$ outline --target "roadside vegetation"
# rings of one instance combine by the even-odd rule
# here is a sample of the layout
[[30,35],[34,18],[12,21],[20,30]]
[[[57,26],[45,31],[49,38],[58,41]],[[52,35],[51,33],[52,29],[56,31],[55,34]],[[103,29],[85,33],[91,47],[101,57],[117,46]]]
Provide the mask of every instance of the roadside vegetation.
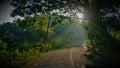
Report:
[[[0,65],[5,68],[9,67],[9,61],[10,63],[12,68],[18,68],[24,65],[25,64],[30,62],[37,57],[41,57],[45,54],[44,53],[55,49],[63,46],[71,41],[66,39],[65,41],[64,38],[58,37],[54,37],[58,32],[59,34],[59,29],[63,29],[64,25],[65,27],[64,23],[60,24],[58,23],[64,21],[66,19],[68,22],[69,23],[69,18],[62,17],[61,19],[64,18],[63,20],[60,20],[60,17],[61,16],[57,15],[51,16],[52,19],[49,20],[49,16],[45,15],[38,15],[34,17],[25,17],[27,18],[23,20],[19,19],[15,20],[15,21],[10,23],[10,22],[5,23],[0,25]],[[49,28],[48,28],[47,24],[50,23]],[[48,33],[47,31],[48,29]],[[61,25],[61,28],[60,27]]]
[[[109,61],[115,64],[115,63],[118,64],[118,63],[120,59],[119,60],[120,54],[119,56],[120,50],[119,51],[120,47],[120,35],[119,31],[114,31],[117,29],[112,30],[111,31],[109,27],[108,30],[108,34],[105,34],[105,32],[102,32],[101,28],[100,28],[96,25],[91,23],[91,22],[87,20],[88,21],[86,21],[82,24],[84,27],[87,33],[87,39],[88,37],[86,44],[86,45],[89,51],[93,51],[94,53],[99,54],[99,55],[104,57],[105,58]],[[110,35],[112,39],[111,41],[110,38],[106,39],[105,37],[109,36],[107,35]],[[110,41],[112,42],[109,42]]]

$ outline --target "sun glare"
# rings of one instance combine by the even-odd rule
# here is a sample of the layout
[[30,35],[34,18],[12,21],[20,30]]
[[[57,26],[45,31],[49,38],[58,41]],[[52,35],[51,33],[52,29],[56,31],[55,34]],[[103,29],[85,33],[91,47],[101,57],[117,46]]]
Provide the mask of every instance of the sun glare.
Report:
[[79,24],[80,23],[81,24],[84,18],[84,14],[82,13],[76,13],[77,19]]
[[80,19],[83,19],[84,16],[83,13],[77,13],[77,17]]

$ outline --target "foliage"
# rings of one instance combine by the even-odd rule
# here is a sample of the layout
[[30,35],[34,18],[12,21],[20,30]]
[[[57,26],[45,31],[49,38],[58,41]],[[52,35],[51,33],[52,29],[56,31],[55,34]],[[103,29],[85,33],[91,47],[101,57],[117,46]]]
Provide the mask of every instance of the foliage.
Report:
[[[0,25],[0,60],[4,65],[8,59],[8,48],[10,43],[11,45],[11,53],[12,59],[11,57],[13,67],[17,67],[22,66],[20,65],[28,62],[35,57],[35,55],[42,53],[55,48],[60,47],[62,39],[53,40],[52,43],[47,43],[49,42],[44,43],[47,35],[48,33],[51,37],[54,32],[54,26],[55,26],[60,23],[62,23],[62,20],[65,18],[69,18],[59,14],[67,13],[72,14],[72,15],[76,14],[72,11],[77,9],[80,12],[82,12],[82,8],[83,8],[89,12],[87,12],[85,13],[87,18],[91,20],[93,24],[84,25],[88,33],[88,44],[87,46],[91,49],[100,54],[105,54],[112,49],[110,45],[111,45],[109,39],[103,33],[103,31],[108,29],[107,27],[111,28],[116,31],[119,31],[119,20],[115,17],[114,13],[115,13],[119,14],[117,10],[119,9],[119,5],[120,1],[118,0],[110,0],[106,2],[105,0],[62,0],[12,0],[12,1],[11,5],[15,8],[14,9],[11,14],[12,18],[13,17],[19,16],[25,18],[22,20],[18,19],[13,22],[15,23],[6,23],[2,25]],[[53,14],[51,14],[52,11],[56,11],[59,10],[60,12]],[[114,15],[114,16],[110,18],[109,15],[112,14]],[[120,17],[120,16],[117,17],[119,18]],[[72,20],[71,19],[71,18],[68,19]],[[67,43],[62,43],[65,44]],[[97,23],[97,27],[96,25]]]
[[[0,65],[6,68],[9,68],[5,66],[9,66],[9,62],[5,62],[8,61],[9,54],[8,56],[9,51],[8,50],[10,44],[10,56],[11,64],[12,68],[16,68],[16,67],[18,68],[29,62],[30,62],[38,56],[42,56],[43,53],[48,51],[51,50],[61,47],[62,44],[60,43],[63,43],[63,40],[57,40],[59,41],[52,40],[54,41],[45,42],[46,40],[46,34],[48,25],[46,24],[50,23],[49,27],[48,32],[48,34],[50,38],[49,40],[50,40],[52,36],[55,32],[55,30],[59,30],[55,27],[59,22],[63,22],[64,19],[67,19],[67,16],[66,18],[62,16],[58,15],[54,15],[48,16],[50,15],[46,15],[42,14],[44,15],[37,15],[33,17],[28,16],[24,19],[23,20],[19,19],[13,20],[15,21],[11,23],[9,22],[5,23],[1,25],[0,26],[0,59],[1,63]],[[49,19],[49,17],[50,17],[52,18]],[[61,25],[60,23],[59,25]],[[50,22],[49,21],[50,19]]]
[[[26,18],[28,16],[35,16],[37,14],[44,14],[48,15],[53,13],[52,12],[59,15],[61,14],[61,15],[65,13],[71,14],[73,16],[67,16],[70,17],[77,15],[75,11],[79,12],[83,12],[85,15],[86,19],[87,19],[93,22],[98,27],[101,29],[99,29],[101,33],[108,34],[107,36],[106,34],[106,40],[110,39],[111,36],[109,34],[107,30],[111,30],[111,28],[113,32],[113,30],[118,31],[119,31],[119,24],[120,26],[119,18],[120,16],[119,11],[120,1],[118,0],[111,0],[107,1],[103,0],[69,0],[71,1],[67,0],[30,0],[32,1],[24,0],[25,1],[21,0],[13,0],[11,4],[14,8],[15,8],[11,14],[14,17],[18,15],[19,16]],[[111,37],[111,39],[108,43],[113,39]],[[56,24],[58,23],[54,23],[52,24]],[[84,11],[83,9],[84,7]],[[59,21],[58,19],[57,21]],[[55,11],[57,12],[54,12]]]
[[116,45],[116,50],[119,50],[120,46],[120,32],[118,31],[119,32],[114,31],[110,31],[110,33],[114,40],[117,46]]
[[101,31],[97,26],[93,24],[89,24],[90,22],[89,23],[87,22],[84,23],[84,28],[86,29],[88,37],[87,44],[86,46],[91,50],[95,50],[94,51],[99,53],[100,54],[104,54],[104,52],[107,52],[111,50],[112,49],[110,45],[112,45],[108,42],[110,41],[106,41],[108,40],[104,37],[106,36],[99,31]]
[[112,44],[110,43],[114,41],[109,42],[108,40],[110,39],[106,39],[106,35],[101,32],[100,28],[98,28],[95,24],[91,24],[89,21],[85,21],[87,22],[83,22],[85,23],[81,25],[85,26],[83,27],[86,29],[88,38],[86,46],[89,48],[87,49],[93,51],[98,54],[99,54],[104,57],[113,62],[119,61],[120,59],[119,60],[120,55],[117,54],[120,53],[120,49],[119,51],[120,46],[118,45],[120,45],[119,41],[120,41],[119,35],[119,31],[118,33],[114,32],[116,33],[112,32],[110,33],[112,36],[113,40],[117,41],[113,44],[115,45],[110,45]]
[[109,32],[113,31],[116,32],[120,31],[119,25],[120,27],[120,20],[116,17],[118,16],[113,16],[113,15],[109,17],[104,21],[103,22],[106,26]]

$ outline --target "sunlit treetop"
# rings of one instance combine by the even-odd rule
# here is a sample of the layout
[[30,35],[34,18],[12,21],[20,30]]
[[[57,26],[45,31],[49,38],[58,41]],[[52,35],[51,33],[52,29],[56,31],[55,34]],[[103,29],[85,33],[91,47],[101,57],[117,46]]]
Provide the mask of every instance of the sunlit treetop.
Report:
[[78,12],[82,12],[83,8],[88,9],[97,8],[98,10],[103,9],[110,9],[114,7],[118,7],[120,3],[120,0],[12,0],[11,6],[12,5],[14,7],[14,11],[13,9],[11,15],[13,17],[18,16],[25,17],[29,15],[30,17],[30,15],[34,15],[38,13],[41,13],[48,14],[52,12],[50,11],[59,10],[59,14],[62,14],[67,12],[67,13],[75,15],[73,14],[77,12],[73,12],[76,10],[78,10]]
[[58,10],[59,8],[59,11],[63,11],[60,13],[64,13],[70,11],[68,5],[69,7],[68,1],[64,0],[65,1],[59,0],[13,0],[11,4],[15,9],[13,10],[11,16],[14,17],[18,15],[19,16],[23,17],[29,15],[34,15],[38,13],[45,13],[43,14],[49,13],[54,10]]

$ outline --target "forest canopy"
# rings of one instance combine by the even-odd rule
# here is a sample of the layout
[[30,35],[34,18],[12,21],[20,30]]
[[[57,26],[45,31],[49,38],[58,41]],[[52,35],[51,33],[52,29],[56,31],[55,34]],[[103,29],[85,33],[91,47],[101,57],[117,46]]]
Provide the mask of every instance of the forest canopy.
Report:
[[[120,0],[12,0],[11,4],[14,8],[11,12],[10,16],[16,19],[12,22],[7,22],[5,23],[0,25],[0,60],[2,63],[1,65],[6,67],[6,65],[4,64],[10,65],[9,63],[11,62],[11,67],[15,68],[25,64],[31,61],[37,56],[42,56],[43,53],[52,50],[59,48],[73,41],[70,37],[67,37],[67,35],[62,35],[66,37],[53,38],[56,37],[61,32],[65,32],[65,28],[66,28],[71,24],[75,24],[79,22],[81,22],[82,23],[80,27],[83,26],[86,31],[87,35],[86,46],[91,50],[105,57],[110,59],[115,57],[119,57],[120,56],[115,53],[119,53],[120,43]],[[82,19],[82,21],[76,21],[77,19],[77,13],[81,13],[85,16]],[[76,38],[76,39],[81,37],[80,36]],[[73,32],[71,35],[74,34]],[[5,62],[8,61],[9,59],[9,62]]]

